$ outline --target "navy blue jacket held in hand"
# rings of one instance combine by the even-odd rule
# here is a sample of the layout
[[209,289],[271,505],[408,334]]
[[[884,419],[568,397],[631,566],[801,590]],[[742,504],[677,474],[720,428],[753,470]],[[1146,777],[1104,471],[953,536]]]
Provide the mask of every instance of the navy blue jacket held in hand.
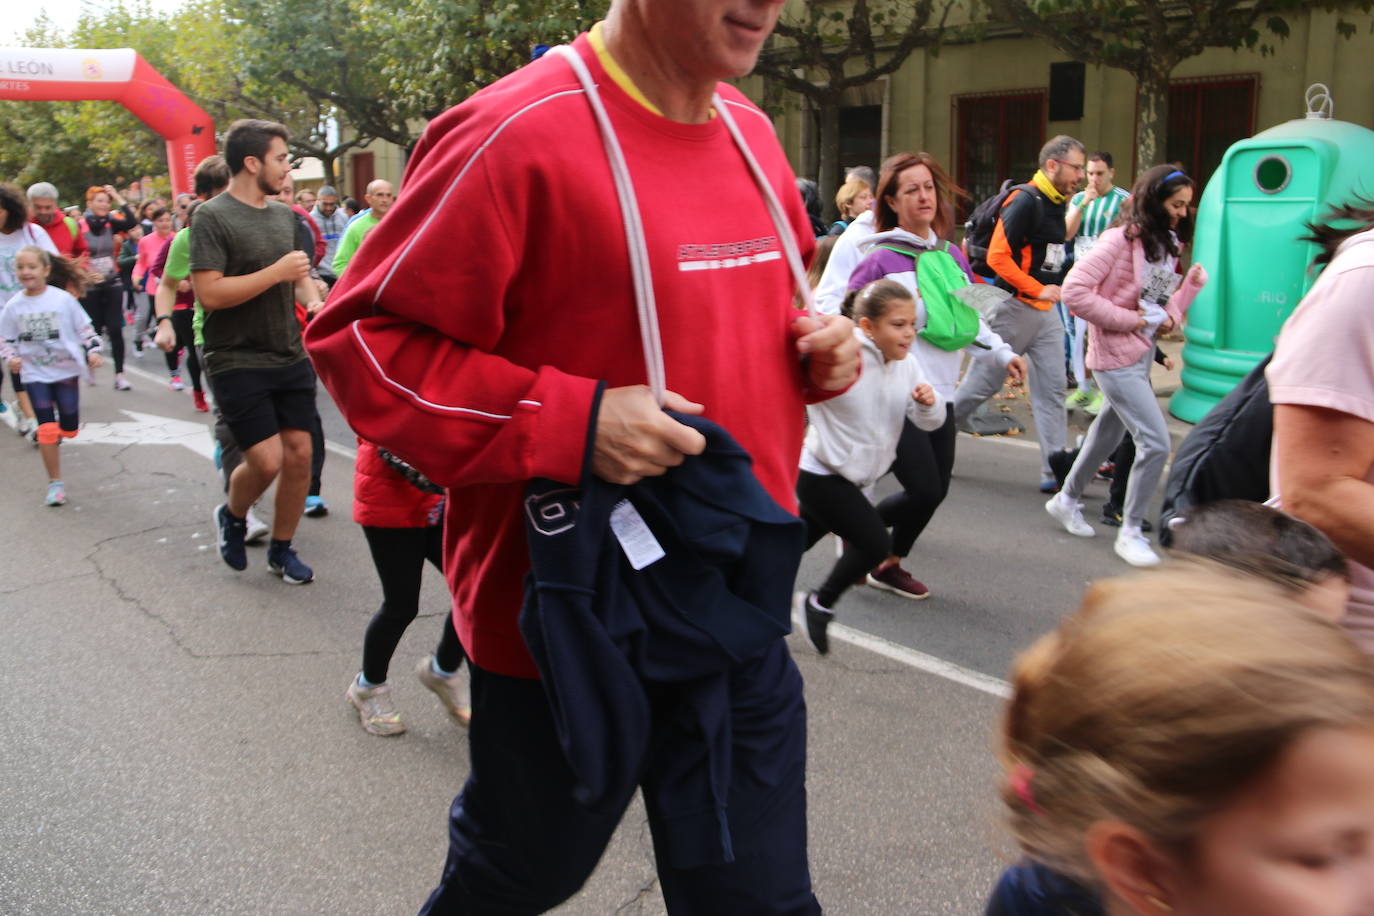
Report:
[[727,806],[731,765],[731,712],[728,673],[733,664],[756,656],[790,631],[790,595],[804,547],[803,523],[772,500],[753,474],[751,457],[725,430],[704,418],[672,414],[675,420],[698,430],[706,437],[706,450],[663,475],[628,486],[611,484],[587,472],[580,489],[545,479],[530,482],[524,504],[531,565],[519,626],[544,682],[561,744],[576,779],[577,801],[594,809],[625,805],[646,772],[653,773],[652,791],[669,824],[669,847],[674,864],[683,867],[733,861]]

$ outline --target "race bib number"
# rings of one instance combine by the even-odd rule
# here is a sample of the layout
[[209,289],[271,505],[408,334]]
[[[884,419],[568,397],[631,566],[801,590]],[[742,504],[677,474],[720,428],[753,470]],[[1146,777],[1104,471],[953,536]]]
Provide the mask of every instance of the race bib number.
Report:
[[1096,241],[1095,237],[1084,236],[1080,234],[1074,240],[1075,261],[1081,261],[1094,246]]
[[107,278],[113,276],[116,271],[113,257],[92,257],[89,262],[91,270]]
[[1148,304],[1164,306],[1180,284],[1181,278],[1175,271],[1165,268],[1154,266],[1147,266],[1140,298],[1141,305]]
[[1066,256],[1066,245],[1062,243],[1055,243],[1046,245],[1045,256],[1041,266],[1042,271],[1053,273],[1062,270]]

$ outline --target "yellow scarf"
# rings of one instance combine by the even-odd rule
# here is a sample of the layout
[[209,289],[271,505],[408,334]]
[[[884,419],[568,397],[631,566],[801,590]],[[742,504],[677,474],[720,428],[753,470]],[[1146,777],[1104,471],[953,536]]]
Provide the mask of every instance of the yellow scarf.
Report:
[[588,38],[601,66],[612,80],[628,95],[642,106],[655,115],[662,116],[662,112],[644,96],[641,90],[637,87],[610,53],[606,46],[601,22],[597,22],[590,31]]
[[1056,206],[1064,203],[1067,198],[1066,195],[1060,192],[1042,170],[1037,170],[1032,179],[1032,183]]

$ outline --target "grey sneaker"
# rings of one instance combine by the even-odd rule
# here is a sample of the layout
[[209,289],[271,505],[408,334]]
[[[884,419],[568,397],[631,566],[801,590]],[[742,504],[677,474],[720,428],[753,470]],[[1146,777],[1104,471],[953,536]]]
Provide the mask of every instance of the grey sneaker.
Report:
[[433,655],[429,655],[420,660],[416,668],[416,676],[424,686],[436,694],[449,712],[460,724],[466,727],[471,721],[471,710],[468,686],[465,678],[458,672],[447,678],[441,676],[435,673],[432,666]]
[[355,677],[350,683],[346,693],[346,699],[357,709],[362,727],[370,734],[382,736],[398,735],[405,732],[406,728],[393,704],[390,684],[385,682],[373,688],[362,688]]

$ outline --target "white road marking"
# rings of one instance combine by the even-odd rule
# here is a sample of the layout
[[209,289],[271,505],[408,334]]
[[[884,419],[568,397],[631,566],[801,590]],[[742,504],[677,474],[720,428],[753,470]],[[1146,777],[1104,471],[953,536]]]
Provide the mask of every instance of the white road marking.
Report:
[[213,456],[213,445],[207,434],[207,427],[202,423],[176,419],[124,409],[119,412],[132,419],[128,421],[106,422],[84,422],[77,437],[71,440],[72,445],[111,444],[181,445],[208,459]]
[[[828,630],[829,635],[833,638],[919,670],[1003,699],[1011,697],[1011,686],[1005,681],[842,624],[832,624]],[[356,458],[356,450],[327,439],[325,449],[351,461]],[[987,440],[996,439],[1018,447],[1038,449],[1038,443],[1005,437],[973,436],[961,433],[965,437]],[[154,382],[165,384],[157,375],[126,364],[126,371]],[[12,417],[4,416],[5,421],[13,424]],[[203,438],[205,426],[194,424],[201,428]],[[85,435],[85,427],[81,436],[76,441],[80,441]]]
[[1011,697],[1011,686],[1005,681],[953,663],[877,636],[840,624],[831,624],[826,631],[830,638],[839,640],[917,669],[1004,699]]

